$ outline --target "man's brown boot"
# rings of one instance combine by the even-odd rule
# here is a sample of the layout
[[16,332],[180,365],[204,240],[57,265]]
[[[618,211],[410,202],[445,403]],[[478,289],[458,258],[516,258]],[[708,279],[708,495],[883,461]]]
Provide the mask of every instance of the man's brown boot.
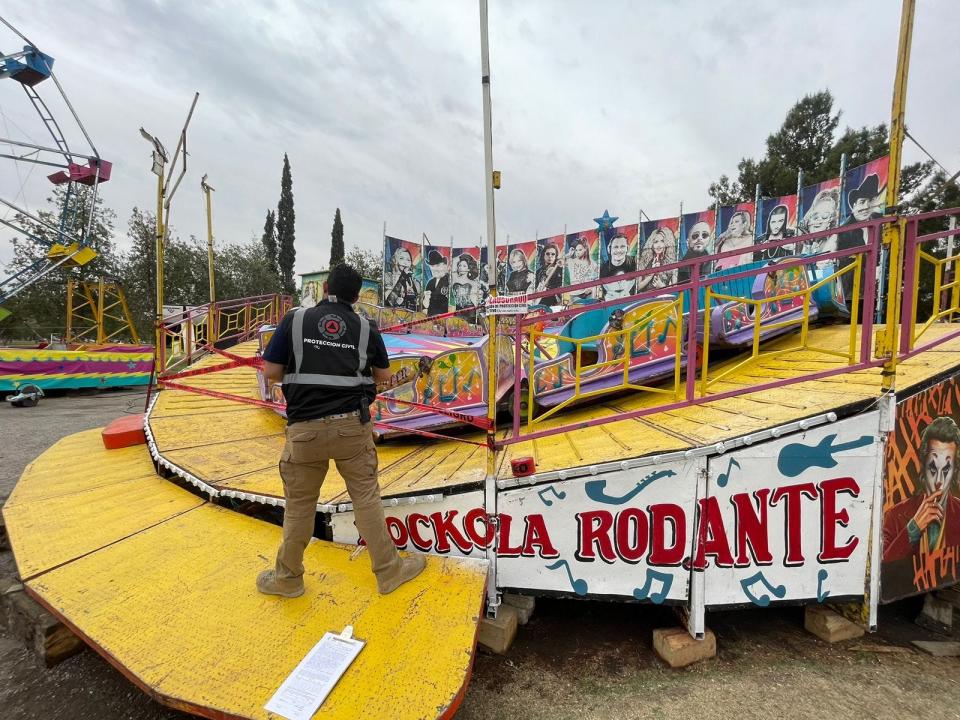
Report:
[[304,586],[302,578],[278,580],[276,577],[275,570],[264,570],[257,577],[256,584],[259,591],[264,594],[277,595],[288,598],[295,598],[304,595]]
[[385,595],[390,593],[406,582],[416,577],[424,570],[426,562],[425,556],[420,554],[416,554],[401,559],[398,569],[387,577],[383,577],[377,576],[377,581],[379,593]]

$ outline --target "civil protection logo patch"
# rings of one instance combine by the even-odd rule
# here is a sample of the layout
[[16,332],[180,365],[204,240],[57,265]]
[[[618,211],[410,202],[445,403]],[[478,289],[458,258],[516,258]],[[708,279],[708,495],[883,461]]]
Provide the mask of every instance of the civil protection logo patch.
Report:
[[341,338],[346,331],[346,325],[344,321],[340,316],[333,314],[327,314],[322,317],[318,324],[319,331],[323,337],[329,340],[337,340]]

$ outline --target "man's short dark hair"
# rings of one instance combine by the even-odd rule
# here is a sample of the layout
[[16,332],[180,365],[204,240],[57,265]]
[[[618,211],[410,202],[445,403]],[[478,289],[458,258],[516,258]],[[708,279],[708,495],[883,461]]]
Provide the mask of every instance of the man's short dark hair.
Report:
[[348,303],[352,303],[358,300],[362,282],[360,274],[351,265],[341,264],[334,267],[329,276],[327,281],[328,293],[340,300]]

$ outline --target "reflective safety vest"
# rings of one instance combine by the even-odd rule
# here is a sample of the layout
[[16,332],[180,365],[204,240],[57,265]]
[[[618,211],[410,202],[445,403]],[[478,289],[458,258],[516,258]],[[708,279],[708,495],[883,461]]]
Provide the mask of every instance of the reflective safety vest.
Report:
[[[375,384],[373,378],[362,373],[367,369],[370,326],[368,319],[337,303],[321,303],[312,308],[297,308],[292,321],[291,343],[294,360],[294,369],[283,376],[283,384],[310,385],[341,389]],[[307,310],[311,310],[321,318],[315,326],[304,327]],[[348,314],[359,321],[359,333],[351,324]],[[311,346],[311,350],[305,354],[305,346]]]

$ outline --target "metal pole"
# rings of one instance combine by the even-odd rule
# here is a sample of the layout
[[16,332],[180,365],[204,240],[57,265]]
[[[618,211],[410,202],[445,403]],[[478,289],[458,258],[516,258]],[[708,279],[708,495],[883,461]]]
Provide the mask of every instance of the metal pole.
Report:
[[[497,379],[497,316],[491,313],[488,318],[487,368],[488,381],[487,394],[487,415],[488,421],[484,502],[489,528],[493,528],[493,536],[488,544],[486,553],[490,566],[487,589],[487,614],[495,617],[500,602],[497,590],[497,531],[499,526],[497,510],[495,430]],[[488,296],[494,299],[497,295],[495,252],[496,254],[496,241],[493,175],[492,134],[492,116],[490,82],[490,66],[488,36],[488,13],[487,0],[479,0],[481,53],[481,76],[483,111],[484,145],[484,188],[485,192],[488,259]]]
[[156,318],[155,339],[156,371],[158,375],[165,369],[165,338],[162,326],[163,316],[164,290],[164,261],[165,229],[163,219],[163,209],[165,185],[162,165],[158,177],[156,221],[156,241],[155,245],[156,261]]
[[206,202],[207,235],[209,294],[211,304],[216,303],[215,275],[214,239],[212,221],[212,201],[211,194],[215,189],[207,183],[207,175],[204,174],[201,181],[201,188],[204,193]]
[[[886,196],[886,210],[896,209],[900,190],[902,148],[904,140],[907,85],[915,6],[915,0],[903,0],[897,61],[891,115],[889,172]],[[884,227],[883,244],[888,247],[889,269],[888,273],[886,327],[882,338],[881,351],[886,360],[882,373],[883,391],[895,391],[896,383],[898,313],[900,309],[902,293],[901,276],[904,255],[902,221],[888,224]]]
[[761,201],[762,203],[760,183],[757,183],[755,189],[754,214],[754,244],[762,233],[761,228]]
[[[941,302],[941,307],[954,309],[957,307],[958,287],[954,286],[951,289],[944,291],[944,296]],[[946,266],[946,277],[945,284],[949,284],[955,281],[957,274],[957,262],[954,260],[948,262]],[[953,256],[956,236],[952,234],[947,237],[946,253],[945,257],[949,258]],[[948,229],[952,231],[956,229],[957,225],[957,216],[951,216],[948,220]],[[946,322],[953,322],[953,313],[944,316],[943,320]]]
[[387,244],[386,240],[387,224],[385,219],[383,223],[382,240],[382,263],[381,302],[381,306],[385,308],[387,295],[386,286],[386,282]]
[[75,290],[76,281],[70,277],[67,282],[66,324],[65,343],[69,345],[72,341],[73,335],[72,320],[73,322],[73,297]]
[[105,298],[106,290],[104,278],[101,274],[98,280],[98,288],[97,305],[95,309],[96,317],[96,342],[98,345],[106,342],[107,336],[105,326]]

